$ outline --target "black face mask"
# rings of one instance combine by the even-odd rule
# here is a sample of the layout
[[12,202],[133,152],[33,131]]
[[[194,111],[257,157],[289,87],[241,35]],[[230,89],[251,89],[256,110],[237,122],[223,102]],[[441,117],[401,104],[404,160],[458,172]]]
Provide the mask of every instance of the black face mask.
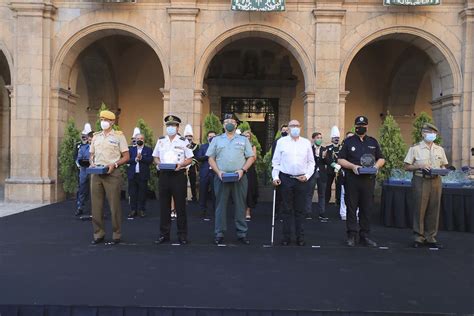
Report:
[[367,127],[363,126],[357,126],[355,129],[356,134],[359,135],[364,135],[367,131]]
[[210,137],[209,139],[208,137],[208,143],[211,143],[214,137]]
[[284,137],[288,136],[288,132],[284,132],[286,131],[282,132],[281,131],[281,136]]
[[136,140],[136,144],[139,146],[142,146],[144,143],[144,141],[139,140],[137,142]]

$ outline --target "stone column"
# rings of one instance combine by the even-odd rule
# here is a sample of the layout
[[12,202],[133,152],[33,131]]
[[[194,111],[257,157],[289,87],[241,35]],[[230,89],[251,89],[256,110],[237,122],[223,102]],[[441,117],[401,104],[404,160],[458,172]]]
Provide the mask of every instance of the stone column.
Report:
[[15,13],[15,47],[14,58],[15,62],[14,73],[14,96],[11,111],[11,160],[10,177],[6,180],[5,201],[41,202],[48,202],[55,201],[55,169],[52,173],[50,161],[57,158],[57,152],[51,151],[49,104],[51,61],[51,41],[52,17],[56,9],[50,2],[29,0],[30,1],[19,1],[10,2],[10,7]]
[[188,123],[192,125],[194,137],[194,142],[199,143],[202,138],[201,131],[201,116],[203,104],[203,98],[206,94],[204,90],[203,89],[199,89],[194,91],[194,99],[193,114],[192,119],[193,120]]
[[458,132],[461,127],[461,121],[458,117],[462,110],[460,109],[461,99],[461,94],[450,94],[452,95],[443,96],[431,102],[434,121],[439,129],[443,140],[443,147],[445,150],[449,163],[459,168],[461,163],[458,147],[459,148],[461,140],[458,136]]
[[171,75],[169,95],[169,109],[164,111],[164,115],[171,114],[179,116],[182,121],[181,133],[185,124],[191,124],[195,128],[200,125],[201,121],[200,117],[202,109],[202,102],[195,102],[194,78],[195,62],[195,28],[196,18],[199,12],[198,8],[171,7],[167,9],[171,21],[170,54],[170,71]]
[[340,118],[344,116],[344,110],[339,102],[340,92],[339,82],[340,70],[341,25],[346,12],[342,7],[342,1],[335,0],[330,2],[319,1],[316,8],[313,12],[316,24],[316,43],[315,47],[316,83],[315,81],[316,92],[314,118],[311,126],[312,130],[317,130],[323,133],[324,139],[328,140],[331,127],[337,125],[342,130],[344,129],[343,120]]
[[464,39],[463,56],[462,65],[463,73],[462,120],[462,129],[459,134],[462,140],[458,148],[453,148],[453,156],[460,161],[460,165],[463,166],[467,165],[474,166],[474,156],[471,155],[471,150],[474,146],[474,0],[466,1],[466,8],[459,13],[462,20],[464,31]]
[[[351,126],[344,126],[345,124],[345,108],[347,95],[351,92],[348,91],[344,91],[339,93],[339,109],[338,107],[339,115],[339,121],[337,122],[337,126],[344,130],[344,134],[345,133],[350,130]],[[326,134],[326,138],[329,140],[330,139],[330,135],[329,132],[327,136]]]
[[[169,89],[160,88],[160,91],[163,95],[163,112],[165,116],[170,113],[172,113],[171,109],[170,108],[170,93]],[[161,134],[159,135],[154,135],[157,136],[166,135],[166,127],[163,122],[163,130]],[[162,118],[162,123],[164,118]]]
[[[315,102],[315,93],[305,92],[302,95],[303,99],[304,109],[304,115],[305,119],[304,126],[304,130],[302,130],[302,135],[306,137],[310,138],[314,130],[316,130],[317,126],[316,122],[317,118],[315,114],[316,103]],[[322,125],[317,125],[320,126]]]

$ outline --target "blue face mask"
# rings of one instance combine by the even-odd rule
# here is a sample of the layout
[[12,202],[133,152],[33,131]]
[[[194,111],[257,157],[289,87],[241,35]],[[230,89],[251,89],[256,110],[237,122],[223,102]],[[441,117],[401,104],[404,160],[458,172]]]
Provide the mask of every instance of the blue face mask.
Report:
[[225,123],[225,127],[226,131],[230,133],[230,132],[234,131],[235,127],[235,125],[231,123],[227,123],[226,125]]
[[176,135],[177,131],[177,128],[174,126],[167,126],[166,129],[168,136],[172,136]]
[[437,136],[437,134],[435,133],[426,133],[425,138],[424,136],[425,141],[430,142],[434,142],[436,140]]
[[298,127],[294,127],[290,128],[290,133],[292,137],[299,137],[300,133],[300,128]]

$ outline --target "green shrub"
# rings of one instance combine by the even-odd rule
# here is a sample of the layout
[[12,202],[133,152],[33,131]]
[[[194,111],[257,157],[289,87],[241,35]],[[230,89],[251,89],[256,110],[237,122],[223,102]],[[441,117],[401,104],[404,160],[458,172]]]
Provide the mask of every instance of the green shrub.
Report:
[[75,125],[74,119],[70,118],[68,122],[66,127],[65,134],[60,146],[59,155],[59,176],[63,183],[63,188],[66,193],[73,193],[77,190],[78,182],[78,169],[75,160],[77,152],[77,146],[81,140],[79,131]]
[[222,134],[223,130],[223,126],[220,120],[214,113],[207,114],[204,120],[204,124],[202,132],[202,144],[206,143],[208,142],[207,137],[207,133],[210,131],[215,131],[217,135]]
[[379,131],[380,136],[379,141],[385,160],[385,164],[378,173],[378,179],[383,181],[389,178],[392,169],[403,169],[403,161],[407,152],[407,146],[403,140],[399,126],[392,115],[388,114],[385,118],[383,123]]

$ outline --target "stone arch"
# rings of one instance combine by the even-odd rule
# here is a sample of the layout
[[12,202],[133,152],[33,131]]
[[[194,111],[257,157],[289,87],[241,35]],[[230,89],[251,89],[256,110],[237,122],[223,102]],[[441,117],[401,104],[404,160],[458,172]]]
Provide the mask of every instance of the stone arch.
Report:
[[81,29],[72,35],[60,48],[53,62],[52,75],[52,84],[53,88],[58,88],[69,89],[68,84],[70,79],[70,75],[73,70],[75,62],[82,51],[92,43],[104,37],[115,35],[121,35],[133,37],[147,44],[152,48],[161,64],[164,77],[164,88],[168,87],[170,74],[168,63],[163,50],[157,45],[153,39],[142,30],[134,26],[118,22],[102,22],[95,23]]
[[199,90],[203,89],[204,76],[209,65],[215,55],[225,46],[231,42],[243,38],[254,37],[265,38],[275,42],[281,45],[290,51],[296,59],[303,73],[305,82],[305,92],[312,92],[314,88],[315,77],[313,63],[299,42],[295,40],[292,36],[279,29],[270,26],[257,24],[249,24],[232,28],[222,33],[213,40],[211,42],[204,51],[199,60],[197,66],[195,73],[195,89]]
[[[368,35],[351,48],[347,50],[347,54],[341,66],[340,75],[340,83],[341,91],[345,91],[346,79],[352,61],[362,48],[376,41],[387,39],[395,39],[408,42],[419,48],[427,54],[435,65],[435,71],[432,77],[433,95],[433,99],[443,95],[455,94],[460,93],[462,80],[460,68],[452,51],[446,44],[437,37],[419,28],[402,26],[393,26],[376,31]],[[357,36],[354,34],[344,37],[343,44],[352,42],[351,36]]]
[[9,80],[10,81],[5,84],[12,85],[14,81],[13,78],[14,74],[13,70],[14,68],[13,59],[11,54],[8,48],[3,41],[0,41],[0,53],[2,53],[5,58],[6,61],[8,66]]

